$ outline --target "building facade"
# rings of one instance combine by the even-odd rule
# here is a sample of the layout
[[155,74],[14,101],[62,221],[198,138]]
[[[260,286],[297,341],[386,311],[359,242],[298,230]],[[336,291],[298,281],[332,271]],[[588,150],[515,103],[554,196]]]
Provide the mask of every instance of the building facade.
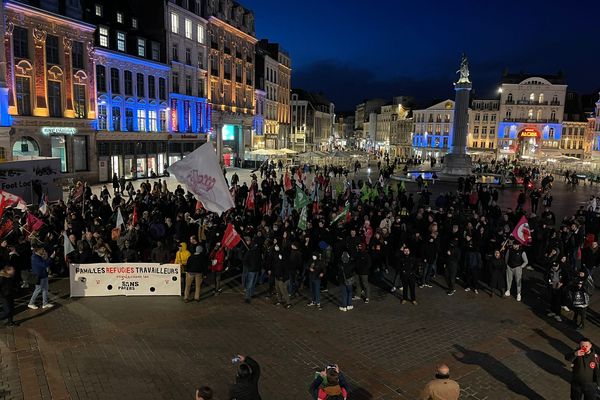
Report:
[[411,156],[412,148],[411,137],[414,125],[414,119],[412,116],[412,112],[409,112],[405,118],[397,119],[391,123],[390,144],[390,155],[402,158],[407,158]]
[[358,148],[371,149],[373,145],[371,138],[371,134],[369,131],[370,122],[371,114],[378,111],[387,102],[383,99],[369,99],[357,105],[355,113],[355,136]]
[[469,111],[468,133],[467,140],[467,147],[470,154],[479,156],[483,158],[496,158],[498,121],[500,100],[482,100],[478,99],[472,101]]
[[207,39],[210,44],[209,55],[208,80],[209,84],[207,94],[209,102],[212,107],[212,132],[211,139],[216,141],[218,154],[230,153],[243,159],[246,146],[250,148],[253,122],[255,86],[254,74],[255,50],[256,43],[253,12],[230,0],[205,0],[204,15],[208,21],[207,32]]
[[337,136],[335,146],[341,146],[351,148],[355,147],[354,132],[355,119],[354,113],[338,113],[336,116],[336,127],[335,131]]
[[74,177],[92,181],[97,179],[97,162],[95,148],[96,91],[93,38],[95,26],[81,22],[82,14],[78,2],[69,2],[62,10],[65,15],[59,14],[59,3],[51,1],[43,3],[46,9],[36,8],[23,3],[9,0],[4,2],[5,22],[4,44],[6,63],[6,82],[8,89],[8,111],[11,121],[9,150],[14,158],[26,156],[41,156],[56,157],[60,159],[61,169],[65,177]]
[[392,144],[392,130],[394,130],[397,138],[401,127],[405,127],[405,124],[398,124],[397,121],[406,119],[410,113],[410,105],[413,101],[405,96],[394,97],[392,102],[381,107],[376,118],[376,132],[371,132],[371,138],[374,145],[374,149],[383,153],[387,153],[394,157],[397,153],[396,144]]
[[298,151],[325,150],[331,148],[335,140],[333,136],[334,129],[335,107],[324,95],[305,91],[293,88],[291,100],[292,117],[291,138],[291,148]]
[[256,57],[255,66],[256,88],[265,92],[264,136],[256,138],[254,143],[261,147],[270,149],[286,147],[289,139],[291,115],[290,107],[291,67],[289,55],[277,43],[270,43],[264,39],[256,44]]
[[454,101],[449,99],[423,109],[413,111],[414,128],[412,134],[413,155],[419,156],[424,158],[433,156],[437,158],[446,154],[452,145],[452,132],[454,113]]
[[562,124],[567,86],[564,82],[560,74],[553,76],[536,76],[517,74],[516,75],[505,73],[500,86],[500,100],[498,134],[499,157],[505,157],[509,158],[522,157],[540,158],[546,156],[557,156],[561,154],[560,145],[562,138]]

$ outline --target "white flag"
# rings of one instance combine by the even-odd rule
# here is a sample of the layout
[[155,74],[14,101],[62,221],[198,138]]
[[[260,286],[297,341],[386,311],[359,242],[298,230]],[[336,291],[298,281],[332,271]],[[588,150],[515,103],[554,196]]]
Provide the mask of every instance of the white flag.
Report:
[[121,228],[122,225],[124,225],[124,220],[119,207],[117,212],[116,227],[117,228]]
[[234,202],[225,180],[215,152],[211,142],[207,142],[181,160],[172,165],[167,169],[170,174],[174,175],[178,182],[186,185],[188,190],[196,195],[206,209],[213,212],[220,214],[234,207]]
[[64,246],[64,255],[65,257],[72,252],[76,250],[75,249],[66,232],[63,232],[63,237],[64,243],[63,248]]

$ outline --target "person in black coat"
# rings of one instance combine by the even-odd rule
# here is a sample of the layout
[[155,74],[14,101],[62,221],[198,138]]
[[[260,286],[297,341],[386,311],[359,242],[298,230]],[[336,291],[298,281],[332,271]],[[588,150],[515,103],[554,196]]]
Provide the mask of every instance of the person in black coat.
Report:
[[235,382],[230,389],[228,400],[262,400],[259,391],[258,386],[261,370],[259,364],[252,358],[248,356],[238,355],[241,363],[238,368]]
[[447,294],[452,296],[455,292],[455,281],[458,268],[461,257],[461,252],[457,245],[458,240],[452,240],[449,249],[447,250],[446,267],[446,279],[448,286],[448,290]]
[[7,319],[6,326],[12,327],[18,325],[13,321],[14,309],[14,299],[17,292],[15,278],[15,268],[11,265],[4,265],[0,272],[0,302],[2,302],[2,312],[0,315],[0,319]]
[[490,297],[492,297],[495,289],[499,289],[499,297],[502,297],[505,290],[506,271],[506,264],[502,255],[499,250],[495,250],[493,257],[489,261],[488,265],[490,274]]
[[593,348],[590,339],[584,338],[579,341],[579,348],[573,352],[567,353],[566,359],[570,361],[572,369],[571,388],[571,400],[596,400],[596,390],[600,382],[600,377],[599,368],[600,358]]
[[287,309],[291,308],[290,297],[288,291],[288,286],[289,276],[290,276],[288,259],[283,252],[277,243],[273,249],[271,269],[269,273],[274,279],[277,296],[277,301],[276,306],[285,303],[285,308]]
[[418,271],[418,267],[408,247],[404,247],[397,258],[397,270],[400,274],[404,290],[403,291],[403,296],[402,305],[410,301],[415,305],[417,305],[415,289],[416,285],[416,280]]
[[245,277],[245,303],[250,303],[254,293],[256,283],[260,272],[262,257],[259,241],[256,240],[252,241],[247,240],[246,244],[250,247],[245,253],[242,259],[242,264],[246,274]]
[[197,302],[200,301],[201,288],[203,279],[203,277],[207,275],[209,270],[209,261],[207,253],[201,245],[196,246],[194,254],[188,258],[186,266],[186,277],[184,293],[184,300],[187,304],[190,300],[191,283],[195,284],[194,300]]
[[300,250],[300,246],[298,242],[293,242],[291,245],[291,249],[289,253],[289,264],[290,278],[288,288],[289,293],[292,297],[295,295],[298,289],[299,283],[299,278],[301,275],[303,264],[303,256]]

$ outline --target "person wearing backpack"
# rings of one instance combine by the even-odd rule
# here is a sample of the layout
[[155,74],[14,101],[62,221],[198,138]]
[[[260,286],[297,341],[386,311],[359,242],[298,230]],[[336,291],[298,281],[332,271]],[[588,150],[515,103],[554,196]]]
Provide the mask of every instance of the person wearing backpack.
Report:
[[587,310],[589,306],[591,293],[593,292],[593,280],[588,275],[586,271],[582,270],[579,273],[570,291],[570,298],[574,312],[573,321],[572,321],[577,330],[584,329]]
[[310,387],[310,392],[314,400],[346,400],[348,395],[348,386],[344,376],[340,371],[338,366],[335,364],[326,366],[325,370],[317,372],[313,381]]
[[341,256],[340,273],[341,287],[341,305],[339,308],[340,311],[348,311],[353,309],[352,302],[353,293],[354,275],[354,264],[352,259],[348,251],[344,251]]

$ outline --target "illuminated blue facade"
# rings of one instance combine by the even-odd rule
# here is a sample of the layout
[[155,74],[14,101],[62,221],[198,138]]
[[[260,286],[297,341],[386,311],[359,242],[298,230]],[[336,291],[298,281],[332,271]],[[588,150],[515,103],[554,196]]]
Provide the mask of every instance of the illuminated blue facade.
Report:
[[562,124],[558,123],[552,123],[540,125],[538,124],[529,124],[510,122],[500,122],[498,126],[498,139],[500,140],[505,139],[516,140],[520,132],[524,129],[532,127],[540,131],[542,140],[561,140],[562,136]]

